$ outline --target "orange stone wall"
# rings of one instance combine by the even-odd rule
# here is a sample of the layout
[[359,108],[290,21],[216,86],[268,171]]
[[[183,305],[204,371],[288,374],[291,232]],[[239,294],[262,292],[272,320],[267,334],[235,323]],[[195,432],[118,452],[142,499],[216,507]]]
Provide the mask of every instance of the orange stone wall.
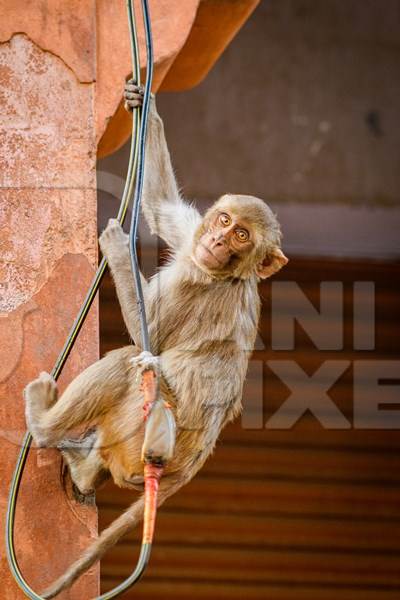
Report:
[[[0,353],[0,481],[1,532],[4,531],[6,506],[9,484],[25,428],[22,393],[24,386],[42,370],[51,370],[93,275],[97,259],[96,202],[96,148],[94,102],[95,56],[95,2],[91,0],[71,2],[54,1],[29,5],[25,2],[0,0]],[[61,461],[58,451],[32,449],[26,468],[17,509],[16,546],[18,560],[25,576],[35,591],[40,591],[67,567],[98,533],[96,509],[78,506],[61,486]],[[61,389],[74,376],[98,357],[97,307],[94,308],[60,381]],[[25,597],[10,576],[5,556],[3,532],[0,538],[0,596],[6,600]],[[72,592],[59,597],[74,600],[93,597],[98,589],[98,566],[81,579]]]

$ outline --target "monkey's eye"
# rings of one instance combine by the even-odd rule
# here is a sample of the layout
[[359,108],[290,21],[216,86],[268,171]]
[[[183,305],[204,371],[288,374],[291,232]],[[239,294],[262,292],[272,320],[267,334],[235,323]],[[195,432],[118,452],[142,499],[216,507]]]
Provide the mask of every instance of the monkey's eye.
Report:
[[219,217],[219,222],[225,227],[230,225],[231,223],[231,219],[228,214],[224,213],[221,213]]
[[249,240],[249,234],[247,230],[243,229],[237,229],[235,232],[235,234],[237,238],[240,242],[245,242]]

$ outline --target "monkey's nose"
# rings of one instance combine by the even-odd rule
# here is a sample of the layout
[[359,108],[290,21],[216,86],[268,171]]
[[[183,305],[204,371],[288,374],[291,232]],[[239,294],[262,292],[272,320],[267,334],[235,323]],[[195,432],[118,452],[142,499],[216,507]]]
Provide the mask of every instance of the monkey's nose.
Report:
[[213,238],[215,245],[219,245],[219,246],[223,245],[226,241],[225,236],[223,232],[219,232],[219,233],[214,235]]

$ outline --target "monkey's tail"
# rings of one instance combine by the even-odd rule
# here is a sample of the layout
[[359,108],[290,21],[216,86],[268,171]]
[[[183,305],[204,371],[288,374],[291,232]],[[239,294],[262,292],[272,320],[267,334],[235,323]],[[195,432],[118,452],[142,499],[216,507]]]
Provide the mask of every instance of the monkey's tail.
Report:
[[151,544],[153,539],[155,520],[157,508],[186,482],[187,478],[180,476],[170,476],[168,485],[159,487],[160,479],[164,468],[148,462],[144,467],[145,487],[145,493],[106,529],[102,532],[97,540],[83,553],[81,557],[66,570],[67,571],[42,593],[42,598],[47,600],[55,597],[62,591],[68,588],[88,569],[104,555],[108,549],[115,545],[120,538],[131,530],[144,518],[142,543]]
[[79,577],[105,554],[107,550],[113,546],[122,536],[132,530],[143,517],[145,502],[145,496],[143,495],[133,504],[108,527],[102,532],[97,540],[83,553],[81,557],[70,566],[61,577],[60,577],[42,593],[42,597],[46,599],[53,598],[63,590],[70,587]]

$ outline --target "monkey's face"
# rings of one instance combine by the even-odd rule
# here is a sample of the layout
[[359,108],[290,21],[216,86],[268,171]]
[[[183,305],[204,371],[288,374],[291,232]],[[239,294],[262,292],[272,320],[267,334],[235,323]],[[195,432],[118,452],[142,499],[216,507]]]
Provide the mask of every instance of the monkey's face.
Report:
[[205,230],[198,240],[197,244],[194,251],[194,255],[197,263],[209,270],[215,271],[225,271],[229,264],[235,263],[250,252],[255,244],[252,238],[252,226],[244,220],[239,218],[234,213],[228,211],[215,211],[206,224]]
[[280,241],[281,235],[280,228],[275,216],[267,205],[260,199],[250,196],[226,194],[219,199],[207,212],[201,225],[196,232],[193,245],[192,256],[195,263],[203,270],[219,278],[232,277],[245,279],[251,277],[254,273],[260,278],[269,277],[287,263],[287,259],[280,249]]

